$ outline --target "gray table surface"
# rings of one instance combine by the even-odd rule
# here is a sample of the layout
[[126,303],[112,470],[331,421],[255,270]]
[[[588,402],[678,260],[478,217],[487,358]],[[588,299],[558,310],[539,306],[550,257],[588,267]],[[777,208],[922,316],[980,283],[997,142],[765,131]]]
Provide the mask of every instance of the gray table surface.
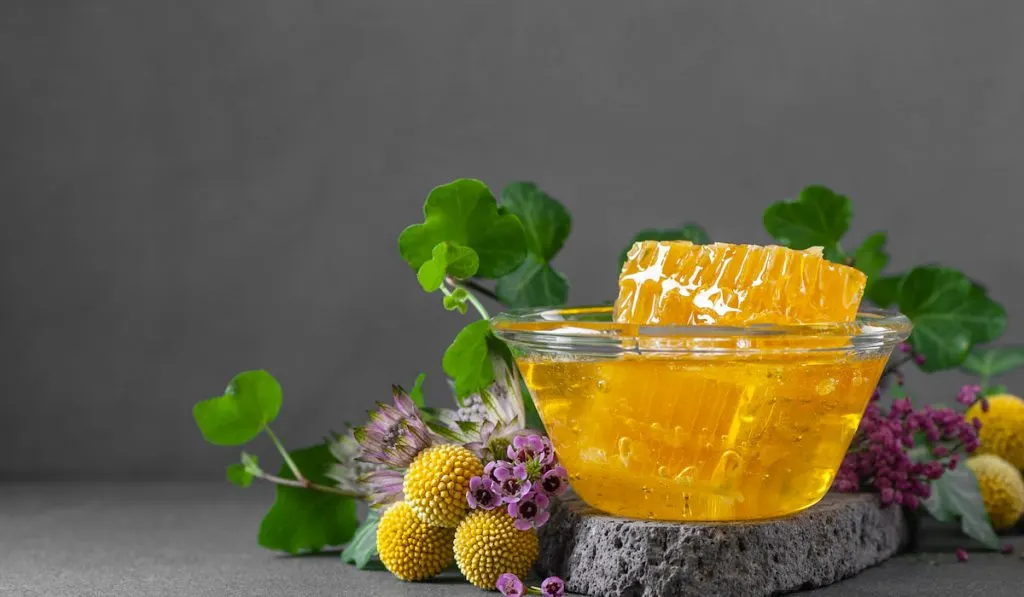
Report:
[[[258,524],[271,499],[270,488],[263,486],[243,490],[219,484],[26,484],[0,483],[0,595],[25,597],[112,596],[332,596],[487,596],[454,576],[417,584],[401,583],[385,572],[360,571],[340,563],[336,553],[307,557],[288,557],[261,550],[254,541]],[[903,555],[841,583],[799,595],[888,597],[901,595],[1013,597],[1024,596],[1024,561],[1018,556],[976,552],[966,564],[957,563],[951,550],[962,540],[939,529],[928,529],[924,547],[932,552]],[[1024,551],[1024,536],[1007,540]]]

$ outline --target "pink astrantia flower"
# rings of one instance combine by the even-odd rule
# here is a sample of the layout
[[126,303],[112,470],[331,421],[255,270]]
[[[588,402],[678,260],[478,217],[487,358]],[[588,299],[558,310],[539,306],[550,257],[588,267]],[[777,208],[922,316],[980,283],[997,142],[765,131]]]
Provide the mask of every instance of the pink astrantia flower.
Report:
[[395,503],[402,500],[404,496],[403,489],[403,472],[382,468],[363,475],[361,480],[367,491],[367,499],[372,506],[381,506]]
[[528,478],[526,466],[521,464],[514,466],[507,465],[494,468],[492,475],[497,479],[501,494],[502,502],[507,504],[514,503],[519,501],[530,492],[532,485]]
[[503,503],[500,494],[499,496],[500,489],[497,484],[489,477],[483,477],[477,476],[470,479],[469,489],[467,492],[467,501],[471,509],[491,510]]
[[393,406],[378,402],[378,410],[370,413],[369,417],[370,421],[367,425],[354,429],[353,434],[362,449],[361,459],[366,462],[400,469],[408,467],[419,452],[433,444],[433,436],[428,427],[421,417],[419,410],[408,395],[399,386],[393,386]]
[[544,580],[541,585],[541,594],[550,597],[563,597],[565,590],[565,585],[563,580],[556,576],[551,576]]
[[549,499],[542,493],[531,492],[517,502],[508,504],[507,513],[515,519],[514,527],[523,531],[543,526],[548,520],[551,515],[546,510],[549,504]]
[[510,573],[505,573],[498,577],[496,584],[496,588],[504,597],[522,597],[525,593],[525,587],[521,580],[514,574]]
[[556,466],[544,474],[537,485],[547,496],[557,496],[563,494],[568,488],[568,477],[566,469],[561,466]]

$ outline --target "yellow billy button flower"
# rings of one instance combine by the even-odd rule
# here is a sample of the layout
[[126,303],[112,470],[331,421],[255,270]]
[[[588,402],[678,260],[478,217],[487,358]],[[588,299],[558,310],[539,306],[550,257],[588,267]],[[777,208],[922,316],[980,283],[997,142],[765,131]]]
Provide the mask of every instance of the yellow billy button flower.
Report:
[[527,576],[538,554],[539,542],[534,530],[521,531],[515,528],[513,519],[503,507],[493,510],[476,510],[470,513],[456,529],[454,543],[455,559],[460,571],[472,584],[482,589],[493,590],[499,577],[506,572],[522,577]]
[[450,565],[453,559],[453,530],[429,525],[420,520],[407,502],[399,502],[387,509],[381,518],[377,531],[376,539],[380,560],[389,571],[401,580],[410,581],[424,580],[434,576]]
[[1024,479],[1018,469],[998,456],[986,454],[969,458],[966,463],[968,467],[976,476],[984,505],[993,526],[996,530],[1002,530],[1013,526],[1024,514]]
[[403,491],[407,502],[422,522],[436,526],[454,528],[465,516],[468,509],[467,495],[471,478],[483,474],[483,465],[479,458],[468,449],[455,445],[440,445],[426,449],[419,453],[406,472],[403,483]]
[[1000,394],[986,397],[988,409],[984,409],[982,400],[978,400],[964,413],[968,422],[977,417],[981,423],[979,434],[980,445],[977,453],[993,454],[1003,458],[1018,469],[1024,469],[1024,400],[1011,394]]

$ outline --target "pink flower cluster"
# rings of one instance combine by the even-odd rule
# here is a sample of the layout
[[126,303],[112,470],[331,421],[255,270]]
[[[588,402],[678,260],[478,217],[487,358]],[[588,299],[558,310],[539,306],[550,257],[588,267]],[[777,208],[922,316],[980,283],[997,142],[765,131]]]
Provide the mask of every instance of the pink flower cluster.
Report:
[[555,576],[547,577],[542,583],[540,587],[526,587],[516,574],[506,573],[500,576],[496,584],[496,589],[505,597],[522,597],[527,594],[532,594],[543,595],[549,597],[564,597],[565,583],[560,577]]
[[873,491],[879,493],[883,505],[895,504],[914,509],[931,494],[930,481],[937,479],[948,469],[955,469],[960,457],[957,451],[973,452],[978,446],[978,431],[981,423],[976,419],[969,424],[956,410],[945,408],[935,409],[928,406],[916,411],[911,405],[909,398],[896,399],[886,414],[878,404],[880,394],[876,391],[864,415],[857,433],[834,481],[833,487],[840,492]]
[[507,459],[494,460],[486,465],[482,476],[472,477],[466,498],[469,506],[474,509],[491,510],[500,506],[505,507],[509,515],[515,519],[515,527],[521,531],[543,526],[551,516],[547,510],[551,497],[560,495],[568,489],[568,477],[565,468],[559,465],[550,441],[545,436],[533,435],[516,436],[507,449]]

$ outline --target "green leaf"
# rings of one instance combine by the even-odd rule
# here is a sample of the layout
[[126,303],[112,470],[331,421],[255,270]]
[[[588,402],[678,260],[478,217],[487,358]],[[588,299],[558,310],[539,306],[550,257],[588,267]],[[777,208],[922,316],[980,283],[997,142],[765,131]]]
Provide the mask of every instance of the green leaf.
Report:
[[558,253],[570,233],[572,225],[571,216],[562,204],[545,193],[533,182],[514,182],[505,187],[502,192],[502,205],[508,212],[517,216],[522,224],[525,232],[527,251],[543,262],[548,262]]
[[986,349],[976,348],[969,353],[962,365],[963,369],[984,378],[991,378],[1008,372],[1024,365],[1024,347],[1004,347],[1000,348],[990,348]]
[[495,287],[495,292],[501,302],[510,308],[556,306],[565,304],[568,294],[569,284],[565,276],[553,269],[550,264],[540,262],[532,254],[516,271],[498,280]]
[[499,212],[496,200],[483,182],[471,179],[459,179],[430,191],[424,206],[424,223],[411,225],[401,233],[398,242],[401,255],[412,268],[418,271],[427,261],[432,260],[434,247],[443,242],[472,249],[478,257],[478,269],[474,274],[486,278],[498,278],[516,269],[526,257],[526,242],[522,224],[514,214]]
[[242,451],[241,458],[241,463],[245,470],[252,475],[259,475],[263,472],[258,463],[258,458],[255,456]]
[[488,353],[487,339],[490,334],[488,321],[480,320],[469,324],[462,329],[444,354],[442,365],[445,373],[454,380],[456,395],[461,398],[485,388],[494,381],[494,372]]
[[450,294],[444,297],[443,301],[443,305],[445,309],[450,311],[457,310],[464,315],[467,310],[468,293],[464,288],[458,287],[453,290]]
[[834,262],[842,261],[842,253],[839,247],[839,242],[848,229],[852,216],[852,207],[848,199],[823,186],[810,186],[803,189],[795,201],[781,201],[773,204],[766,209],[763,216],[764,225],[769,234],[785,246],[798,249],[820,246],[824,248],[825,257]]
[[942,522],[949,522],[960,520],[963,532],[990,548],[998,549],[1000,545],[999,539],[991,525],[983,504],[976,477],[965,465],[952,470],[948,470],[938,479],[932,482],[931,496],[922,503],[933,517]]
[[885,245],[887,241],[887,234],[883,232],[876,232],[866,238],[854,253],[854,266],[868,276],[866,292],[870,292],[871,287],[878,279],[881,273],[889,262],[890,256],[885,250]]
[[643,241],[661,241],[684,240],[700,245],[709,244],[711,240],[704,228],[695,223],[687,223],[678,228],[664,229],[645,229],[638,232],[620,254],[619,259],[619,270],[628,258],[628,252],[635,243]]
[[235,463],[228,466],[226,470],[226,477],[229,482],[239,487],[246,488],[252,485],[253,475],[247,470],[243,464]]
[[963,362],[972,344],[990,341],[1000,335],[1006,323],[1005,312],[1000,305],[987,297],[981,287],[974,284],[963,274],[955,270],[930,266],[915,268],[905,276],[900,284],[898,301],[900,310],[911,319],[914,329],[910,339],[915,351],[926,357],[922,369],[926,371],[935,371],[956,366]]
[[[259,544],[265,548],[293,553],[322,550],[325,546],[337,546],[347,543],[353,536],[358,524],[355,499],[349,497],[308,489],[278,485],[276,489],[276,501],[263,519],[259,531]],[[314,483],[330,486],[335,484],[325,474],[329,466],[335,462],[327,444],[319,444],[289,453],[304,476]],[[289,479],[295,479],[287,465],[282,465],[277,476]]]
[[355,565],[359,569],[365,569],[377,555],[376,534],[380,519],[380,515],[377,510],[371,509],[368,513],[366,518],[356,531],[351,541],[341,554],[342,562]]
[[467,278],[472,276],[476,273],[479,266],[479,260],[475,251],[471,248],[446,242],[440,242],[432,250],[431,259],[423,263],[417,272],[417,278],[423,289],[428,292],[433,292],[439,289],[448,275],[458,278]]
[[216,445],[240,445],[245,444],[261,432],[265,425],[273,421],[279,412],[282,401],[282,390],[276,379],[266,371],[256,370],[240,373],[233,378],[227,388],[224,395],[199,402],[193,406],[193,416],[205,440]]
[[878,307],[887,308],[896,303],[899,297],[899,288],[902,281],[902,276],[892,276],[876,279],[866,290],[865,296]]
[[425,379],[425,373],[420,373],[415,380],[412,389],[409,394],[410,398],[416,406],[421,408],[425,406],[425,401],[422,387]]

